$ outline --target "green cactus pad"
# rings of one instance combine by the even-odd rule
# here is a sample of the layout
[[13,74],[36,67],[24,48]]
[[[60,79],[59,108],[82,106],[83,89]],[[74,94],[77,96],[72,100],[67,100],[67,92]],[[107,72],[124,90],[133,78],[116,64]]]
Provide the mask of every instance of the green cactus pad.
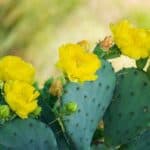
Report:
[[150,150],[150,131],[145,131],[142,135],[137,138],[132,142],[120,148],[122,149],[119,150]]
[[115,84],[116,78],[112,67],[107,61],[103,60],[102,61],[102,65],[101,69],[97,72],[98,78],[97,80],[89,82],[86,82],[83,84],[69,82],[64,88],[64,94],[62,97],[62,105],[64,106],[71,101],[72,101],[76,102],[78,106],[77,111],[70,115],[63,118],[65,127],[68,134],[71,139],[73,144],[75,147],[75,149],[82,150],[89,150],[90,148],[91,141],[94,133],[99,122],[102,118],[104,113],[108,106],[111,100],[115,86]]
[[57,146],[55,138],[51,129],[44,124],[38,121],[31,119],[24,120],[16,119],[6,124],[5,125],[4,127],[0,127],[0,143],[1,147],[6,147],[3,149],[20,150],[48,150],[52,149],[53,150],[57,150]]
[[127,68],[129,69],[124,69],[118,72],[117,75],[117,83],[112,103],[111,104],[107,110],[104,117],[105,131],[104,129],[105,142],[109,145],[117,146],[118,145],[125,144],[129,142],[139,134],[145,130],[150,126],[150,81],[146,73],[137,69],[133,68]]

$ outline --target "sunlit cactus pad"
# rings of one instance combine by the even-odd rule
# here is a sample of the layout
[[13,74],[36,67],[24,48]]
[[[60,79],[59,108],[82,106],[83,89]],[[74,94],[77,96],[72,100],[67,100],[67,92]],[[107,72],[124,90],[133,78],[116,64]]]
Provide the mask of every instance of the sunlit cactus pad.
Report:
[[72,101],[76,102],[78,106],[78,110],[73,114],[69,116],[64,116],[64,123],[66,130],[72,141],[77,149],[87,150],[90,149],[91,140],[95,130],[99,122],[102,118],[104,113],[108,106],[111,100],[115,86],[116,77],[111,65],[106,61],[102,60],[102,68],[97,72],[98,76],[98,79],[94,81],[88,82],[83,83],[85,84],[73,83],[71,82],[66,85],[64,90],[64,94],[62,98],[62,105],[64,105]]

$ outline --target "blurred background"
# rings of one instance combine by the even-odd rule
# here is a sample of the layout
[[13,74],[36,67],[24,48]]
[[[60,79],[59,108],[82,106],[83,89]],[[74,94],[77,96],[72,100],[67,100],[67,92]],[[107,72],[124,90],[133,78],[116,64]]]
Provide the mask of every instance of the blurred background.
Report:
[[[139,27],[148,28],[150,27],[150,0],[0,0],[0,57],[10,54],[17,55],[22,57],[26,60],[32,63],[37,69],[37,80],[41,81],[41,82],[48,78],[49,76],[58,74],[55,68],[55,64],[58,56],[58,48],[61,44],[71,42],[75,43],[79,41],[84,39],[89,41],[94,45],[97,41],[102,40],[105,36],[110,34],[109,24],[118,20],[126,18],[130,20]],[[128,62],[127,58],[123,61],[124,65]],[[114,62],[115,65],[119,65],[118,63]]]

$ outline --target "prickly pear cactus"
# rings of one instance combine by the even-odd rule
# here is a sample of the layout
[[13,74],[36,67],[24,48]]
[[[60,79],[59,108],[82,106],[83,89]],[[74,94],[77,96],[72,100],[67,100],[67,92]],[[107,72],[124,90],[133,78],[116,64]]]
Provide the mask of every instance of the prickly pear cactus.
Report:
[[17,150],[48,150],[52,149],[53,150],[57,150],[57,146],[55,138],[51,129],[45,126],[46,125],[38,121],[32,119],[24,120],[16,119],[6,124],[5,125],[5,126],[0,128],[0,147],[4,148],[4,150],[6,149]]
[[145,131],[143,134],[138,137],[132,142],[120,148],[122,149],[119,150],[150,150],[150,131]]
[[[40,118],[41,121],[47,124],[56,119],[56,117],[54,113],[53,114],[52,109],[57,99],[57,97],[52,96],[49,91],[49,89],[53,81],[53,79],[48,79],[45,83],[43,87],[40,91],[40,95],[38,99],[39,103],[39,104],[42,108],[42,110]],[[53,129],[53,126],[52,127]]]
[[107,110],[104,117],[105,131],[104,129],[105,142],[109,145],[117,146],[118,145],[127,143],[150,126],[150,81],[146,73],[137,69],[133,68],[128,68],[130,69],[124,69],[118,72],[117,75],[116,89],[114,95],[113,100],[111,104]]
[[76,102],[78,107],[76,112],[68,116],[64,116],[63,121],[64,119],[64,124],[67,132],[72,141],[74,146],[75,146],[75,149],[81,150],[89,150],[90,148],[91,141],[95,130],[99,122],[102,118],[104,113],[108,106],[111,100],[115,86],[115,82],[116,80],[114,72],[111,65],[106,61],[104,59],[102,62],[102,67],[97,73],[99,78],[95,81],[90,82],[86,82],[83,84],[69,82],[64,88],[64,94],[62,97],[62,105],[64,106],[71,101],[72,101]]
[[[58,121],[56,121],[57,116],[56,115],[53,110],[52,110],[54,106],[57,101],[58,98],[56,96],[52,96],[49,91],[53,81],[52,77],[51,79],[48,79],[45,83],[43,87],[40,91],[40,95],[38,99],[39,99],[39,104],[42,108],[42,111],[39,119],[43,122],[49,125],[53,131],[55,135],[58,147],[59,150],[68,150],[68,146],[69,147],[67,142],[66,141],[65,136],[63,132],[64,131],[60,132],[61,131],[61,127]],[[58,134],[56,133],[61,132]]]
[[105,145],[101,144],[96,144],[98,145],[92,145],[91,150],[110,150],[112,149],[108,149]]

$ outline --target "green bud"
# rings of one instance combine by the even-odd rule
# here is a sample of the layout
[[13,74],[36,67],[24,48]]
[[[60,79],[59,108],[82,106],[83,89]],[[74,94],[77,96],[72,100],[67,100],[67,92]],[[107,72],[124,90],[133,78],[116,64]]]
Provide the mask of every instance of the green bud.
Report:
[[72,113],[77,111],[77,106],[78,108],[77,103],[73,102],[70,102],[66,104],[65,107],[65,108],[68,113]]
[[3,89],[4,83],[1,79],[0,82],[0,89]]
[[7,120],[9,118],[10,114],[10,110],[8,105],[0,105],[0,119],[5,120]]
[[42,110],[43,109],[39,106],[34,110],[33,115],[35,116],[39,116]]
[[150,63],[149,66],[147,69],[147,73],[149,78],[150,78]]
[[66,82],[65,76],[61,76],[60,79],[61,80],[63,85],[65,85],[67,81]]

